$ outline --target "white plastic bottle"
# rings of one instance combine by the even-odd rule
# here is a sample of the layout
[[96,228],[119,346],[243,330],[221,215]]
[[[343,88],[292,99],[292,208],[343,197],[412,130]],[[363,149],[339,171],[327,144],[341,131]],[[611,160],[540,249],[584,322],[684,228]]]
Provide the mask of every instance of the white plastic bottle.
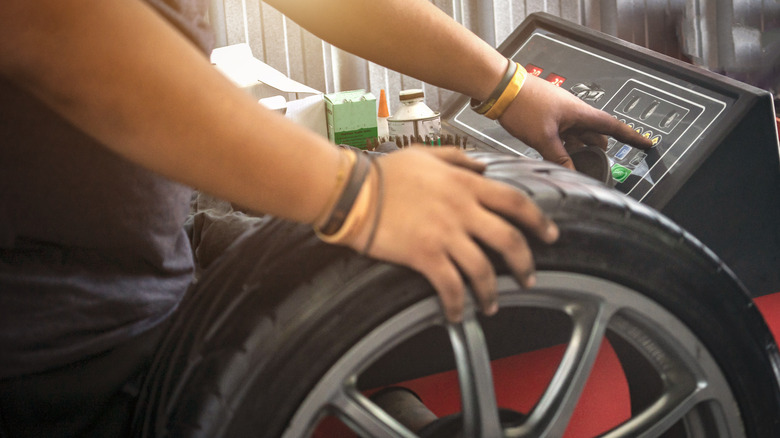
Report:
[[410,89],[399,92],[400,108],[388,121],[389,132],[391,136],[407,136],[411,138],[431,136],[429,137],[438,137],[441,129],[441,123],[439,114],[430,109],[424,102],[424,91],[421,89]]

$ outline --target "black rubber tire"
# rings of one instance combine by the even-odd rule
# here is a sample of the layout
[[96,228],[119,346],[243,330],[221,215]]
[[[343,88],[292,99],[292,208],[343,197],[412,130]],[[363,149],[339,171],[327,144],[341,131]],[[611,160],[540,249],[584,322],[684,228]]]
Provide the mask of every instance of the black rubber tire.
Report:
[[[405,268],[372,261],[345,249],[321,244],[306,227],[274,220],[243,237],[200,281],[198,292],[186,299],[158,356],[141,397],[135,424],[135,436],[209,437],[280,436],[299,404],[330,366],[373,328],[414,303],[434,294],[423,277]],[[780,436],[780,395],[776,370],[780,360],[772,335],[746,291],[714,254],[662,215],[586,177],[551,164],[496,154],[475,154],[488,164],[488,176],[508,183],[528,193],[562,229],[559,241],[550,246],[531,241],[538,270],[574,272],[603,278],[639,291],[683,321],[708,349],[726,377],[740,409],[747,436],[759,438]],[[507,272],[501,261],[494,257],[498,273]]]

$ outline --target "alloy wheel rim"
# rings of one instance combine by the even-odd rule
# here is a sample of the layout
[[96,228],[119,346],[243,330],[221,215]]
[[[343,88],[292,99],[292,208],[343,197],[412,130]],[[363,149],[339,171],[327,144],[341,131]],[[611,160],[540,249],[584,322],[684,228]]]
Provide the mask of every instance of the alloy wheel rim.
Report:
[[602,436],[611,437],[640,436],[658,436],[681,421],[688,437],[745,437],[737,403],[720,368],[701,342],[687,326],[671,313],[639,292],[607,280],[582,274],[542,271],[537,273],[537,287],[523,291],[511,277],[503,276],[498,279],[499,301],[501,308],[528,307],[556,310],[568,315],[572,323],[571,336],[558,368],[543,394],[521,425],[502,425],[499,419],[489,355],[483,332],[472,303],[468,302],[463,321],[457,325],[445,322],[437,297],[429,297],[410,306],[386,321],[361,339],[334,364],[307,396],[293,417],[283,437],[307,437],[325,414],[334,415],[361,436],[384,437],[412,437],[416,436],[361,393],[356,384],[362,372],[394,347],[432,326],[441,326],[447,330],[457,366],[463,412],[464,437],[548,437],[563,436],[607,332],[620,336],[651,364],[663,383],[661,392],[654,402]]

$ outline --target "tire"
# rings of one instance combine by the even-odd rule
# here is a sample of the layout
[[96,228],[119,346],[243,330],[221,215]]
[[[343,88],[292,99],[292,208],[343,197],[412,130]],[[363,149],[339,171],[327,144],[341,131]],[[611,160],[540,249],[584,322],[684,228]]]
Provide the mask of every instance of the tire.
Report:
[[[557,222],[562,236],[553,246],[531,241],[537,267],[537,287],[521,291],[498,256],[493,256],[499,278],[501,312],[494,318],[484,318],[470,310],[461,325],[446,325],[433,290],[420,275],[404,268],[364,258],[347,249],[321,244],[307,228],[275,219],[242,237],[212,268],[183,303],[161,348],[141,396],[135,424],[135,436],[216,437],[307,437],[324,414],[334,415],[362,436],[414,436],[363,396],[363,390],[457,366],[461,387],[464,436],[563,436],[601,343],[610,342],[621,361],[631,394],[632,417],[603,436],[780,437],[780,359],[774,339],[745,289],[722,262],[692,236],[656,212],[586,177],[551,164],[496,154],[474,154],[489,165],[486,175],[524,190]],[[522,424],[499,424],[488,359],[562,342],[568,346],[555,378]],[[524,334],[508,341],[501,333]],[[415,356],[411,366],[399,358]]]

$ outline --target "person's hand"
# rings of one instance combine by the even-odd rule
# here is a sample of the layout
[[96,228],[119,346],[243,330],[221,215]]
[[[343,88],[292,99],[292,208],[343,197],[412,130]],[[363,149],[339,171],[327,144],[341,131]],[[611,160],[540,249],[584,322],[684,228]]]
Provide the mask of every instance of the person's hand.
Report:
[[[522,286],[531,287],[534,283],[534,265],[530,249],[522,232],[502,216],[514,221],[525,231],[548,243],[557,240],[558,229],[525,194],[506,184],[482,177],[483,165],[454,148],[435,148],[413,147],[377,158],[382,171],[384,186],[383,204],[374,240],[368,251],[370,256],[410,267],[422,273],[438,292],[448,321],[456,322],[461,319],[464,306],[465,287],[461,272],[465,275],[483,312],[489,315],[497,312],[496,274],[490,261],[477,242],[484,243],[502,255]],[[347,243],[359,251],[365,248],[368,231],[359,234],[354,242]]]
[[606,134],[620,141],[644,149],[652,147],[650,140],[643,137],[626,124],[619,121],[607,113],[589,106],[567,91],[535,76],[529,74],[518,95],[499,119],[500,124],[510,133],[539,152],[544,159],[574,169],[573,164],[567,150],[572,150],[588,145],[606,149],[607,141]]

